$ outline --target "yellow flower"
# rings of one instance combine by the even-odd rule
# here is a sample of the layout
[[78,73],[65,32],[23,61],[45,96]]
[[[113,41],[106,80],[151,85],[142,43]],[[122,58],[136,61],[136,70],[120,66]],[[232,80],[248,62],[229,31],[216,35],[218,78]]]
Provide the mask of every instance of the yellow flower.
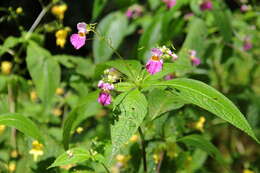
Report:
[[56,38],[56,45],[62,47],[60,48],[64,48],[64,46],[66,42],[66,40],[68,33],[70,30],[69,28],[64,28],[66,29],[62,29],[58,30],[55,34]]
[[130,158],[130,156],[126,156],[121,154],[117,154],[119,155],[116,155],[116,158],[117,162],[123,165],[126,165],[128,161]]
[[58,108],[54,108],[56,109],[53,109],[52,114],[53,112],[53,115],[57,116],[61,116],[62,114],[62,110]]
[[21,14],[23,12],[23,8],[22,7],[18,7],[16,10],[17,15],[18,14]]
[[244,169],[243,172],[244,173],[254,173],[254,172],[248,169]]
[[10,172],[14,172],[16,169],[16,164],[13,162],[11,162],[8,166],[9,173]]
[[59,167],[62,169],[69,170],[71,168],[75,166],[75,164],[69,164],[67,165],[63,165]]
[[130,139],[129,141],[134,143],[138,141],[139,137],[138,135],[133,135]]
[[153,154],[153,158],[155,163],[158,164],[160,160],[160,158],[159,154]]
[[0,125],[0,133],[1,135],[4,131],[6,127],[5,125]]
[[57,94],[55,95],[63,95],[64,93],[64,89],[62,88],[57,88],[55,93]]
[[205,117],[201,116],[197,122],[195,124],[195,128],[203,132],[204,131],[203,127],[204,129],[204,125],[206,121]]
[[64,14],[67,9],[67,5],[65,4],[61,4],[63,5],[57,5],[53,6],[51,10],[52,14],[56,16],[58,19],[62,20],[64,18]]
[[81,127],[78,127],[76,130],[76,132],[79,134],[83,132],[81,131],[85,130]]
[[7,75],[11,73],[12,65],[12,63],[8,61],[3,61],[1,64],[1,70],[3,74]]
[[13,158],[17,158],[18,157],[18,153],[17,150],[13,150],[11,153],[11,157]]
[[37,161],[38,157],[42,155],[43,155],[43,144],[40,143],[36,140],[32,142],[32,148],[29,152],[29,154],[32,154],[33,156],[34,161]]
[[38,97],[36,92],[35,91],[31,91],[30,93],[30,97],[31,101],[35,102],[36,101]]

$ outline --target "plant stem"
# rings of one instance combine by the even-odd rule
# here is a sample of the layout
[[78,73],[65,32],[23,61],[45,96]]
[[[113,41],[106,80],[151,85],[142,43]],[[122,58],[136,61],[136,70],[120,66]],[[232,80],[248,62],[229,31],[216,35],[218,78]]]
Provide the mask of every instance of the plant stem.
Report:
[[143,164],[143,168],[145,173],[147,173],[147,164],[146,157],[146,153],[145,149],[146,145],[143,132],[142,131],[140,126],[138,129],[138,133],[139,132],[141,139],[142,150]]
[[[8,95],[9,111],[12,113],[16,112],[15,111],[15,99],[13,91],[12,85],[10,82],[7,87],[8,87]],[[15,149],[16,147],[16,129],[14,128],[12,128],[11,133],[11,143],[14,147]]]
[[110,173],[109,169],[107,167],[103,162],[102,165],[106,171],[108,173]]
[[163,159],[164,155],[164,153],[163,151],[160,155],[160,160],[158,164],[156,169],[156,173],[160,173],[160,170]]

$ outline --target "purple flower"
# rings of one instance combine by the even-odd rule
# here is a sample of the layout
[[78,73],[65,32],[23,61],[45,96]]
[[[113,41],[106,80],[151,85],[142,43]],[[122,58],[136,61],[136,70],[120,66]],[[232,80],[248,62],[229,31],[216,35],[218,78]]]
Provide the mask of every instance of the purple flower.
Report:
[[241,13],[242,12],[246,12],[250,10],[250,7],[247,5],[243,4],[240,8]]
[[168,56],[169,54],[172,58],[172,61],[174,61],[178,59],[178,56],[170,50],[168,52]]
[[175,78],[175,75],[173,74],[169,74],[165,76],[164,79],[167,80],[171,80]]
[[133,11],[130,9],[128,9],[125,14],[128,18],[132,18],[133,14]]
[[125,13],[125,14],[129,19],[134,18],[136,18],[142,15],[143,9],[143,7],[137,4],[133,4],[135,5],[130,6]]
[[246,37],[244,40],[243,46],[243,50],[246,51],[250,50],[253,46],[251,42],[249,37]]
[[107,92],[102,91],[99,95],[98,100],[99,103],[104,106],[107,105],[111,104],[111,95]]
[[176,0],[163,0],[163,2],[168,6],[166,7],[171,8],[176,5]]
[[85,45],[86,40],[87,28],[86,30],[87,24],[85,23],[78,23],[77,25],[78,33],[76,34],[72,34],[70,38],[70,41],[72,45],[73,45],[75,49],[79,49],[83,46]]
[[114,89],[114,85],[109,83],[106,83],[102,80],[100,80],[98,84],[98,88],[99,88],[105,91],[113,90]]
[[189,52],[191,61],[192,61],[193,66],[196,66],[200,64],[201,63],[200,59],[196,57],[197,52],[194,50],[190,50]]
[[211,1],[210,0],[206,0],[200,5],[200,9],[203,11],[207,10],[211,10],[213,6]]
[[163,55],[163,53],[160,49],[156,48],[152,48],[152,50],[151,51],[153,56],[159,57]]
[[163,61],[157,56],[152,56],[150,60],[147,62],[146,67],[147,71],[152,75],[154,75],[156,73],[161,71],[163,66]]

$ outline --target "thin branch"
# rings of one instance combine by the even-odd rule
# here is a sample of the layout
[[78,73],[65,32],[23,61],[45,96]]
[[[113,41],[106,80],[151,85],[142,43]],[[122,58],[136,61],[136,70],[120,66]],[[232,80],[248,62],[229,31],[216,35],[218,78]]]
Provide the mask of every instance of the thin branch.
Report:
[[143,165],[144,172],[147,173],[147,167],[146,154],[146,150],[145,149],[146,145],[143,132],[142,131],[140,127],[139,126],[138,131],[139,132],[141,139],[142,151]]

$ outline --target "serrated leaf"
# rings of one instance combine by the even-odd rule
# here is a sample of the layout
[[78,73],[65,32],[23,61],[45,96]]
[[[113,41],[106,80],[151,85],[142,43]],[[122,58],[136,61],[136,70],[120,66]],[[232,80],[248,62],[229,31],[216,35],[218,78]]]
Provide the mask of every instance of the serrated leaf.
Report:
[[259,142],[254,133],[252,129],[247,121],[244,116],[237,108],[232,102],[219,92],[213,88],[202,82],[196,80],[182,78],[176,79],[170,81],[162,82],[153,85],[155,86],[167,86],[174,89],[174,93],[175,93],[182,99],[188,103],[191,103],[203,108],[225,120],[245,132],[259,143]]
[[[123,13],[117,12],[113,12],[115,13],[111,13],[103,19],[102,19],[97,28],[97,32],[101,33],[102,37],[103,38],[99,38],[95,33],[93,45],[93,51],[94,55],[95,63],[100,63],[105,61],[109,59],[112,55],[114,51],[110,48],[107,42],[108,41],[110,42],[111,46],[115,49],[117,49],[122,41],[123,41],[124,36],[126,35],[127,25],[128,22],[126,17]],[[107,41],[103,40],[106,39]]]
[[30,43],[27,49],[27,54],[26,61],[28,69],[33,81],[34,82],[36,86],[36,90],[39,96],[42,100],[43,102],[49,104],[54,95],[56,88],[60,87],[59,86],[60,80],[60,67],[56,60],[51,58],[51,54],[46,50],[38,46],[36,43],[30,42]]
[[74,148],[65,152],[59,156],[49,168],[60,166],[71,164],[75,164],[78,163],[83,162],[91,158],[90,152],[85,149],[81,148]]
[[16,113],[8,113],[0,115],[0,124],[9,126],[13,127],[17,129],[26,135],[31,137],[41,142],[42,143],[44,143],[44,141],[40,131],[39,130],[39,129],[31,120],[24,116],[20,114]]
[[206,152],[218,161],[219,163],[224,164],[225,164],[224,160],[219,150],[209,141],[203,138],[202,136],[198,135],[191,135],[180,138],[176,141],[179,142],[183,143],[188,146],[200,148],[202,150]]
[[132,136],[136,132],[138,128],[141,124],[142,123],[147,112],[147,101],[145,97],[141,92],[136,89],[137,90],[130,91],[125,97],[125,93],[121,94],[124,96],[122,101],[119,105],[119,110],[120,108],[121,113],[119,116],[118,121],[116,121],[114,125],[111,126],[112,151],[111,155],[112,157],[117,153],[118,153],[123,146]]
[[77,126],[85,119],[91,116],[95,115],[100,108],[101,107],[97,101],[98,96],[98,92],[95,92],[88,94],[84,99],[80,101],[78,105],[69,113],[65,121],[63,128],[63,144],[65,149],[67,150],[69,147],[69,142],[71,134],[71,131]]

